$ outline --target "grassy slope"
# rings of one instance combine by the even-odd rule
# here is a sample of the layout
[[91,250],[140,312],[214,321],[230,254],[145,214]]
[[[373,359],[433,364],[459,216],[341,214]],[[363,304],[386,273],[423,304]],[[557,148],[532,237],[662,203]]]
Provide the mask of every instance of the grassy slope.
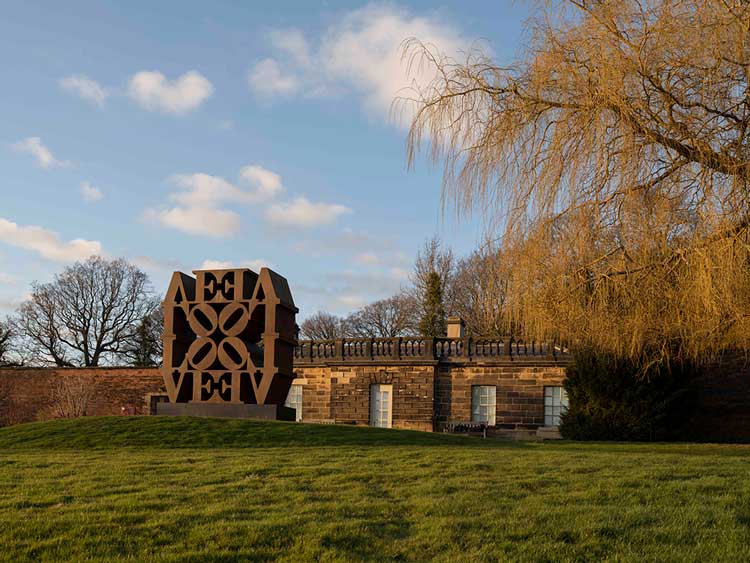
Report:
[[341,561],[361,560],[526,561],[581,560],[750,561],[750,448],[737,446],[584,444],[564,443],[523,444],[401,431],[232,420],[122,417],[34,423],[0,430],[0,560],[152,560],[159,561],[310,560]]

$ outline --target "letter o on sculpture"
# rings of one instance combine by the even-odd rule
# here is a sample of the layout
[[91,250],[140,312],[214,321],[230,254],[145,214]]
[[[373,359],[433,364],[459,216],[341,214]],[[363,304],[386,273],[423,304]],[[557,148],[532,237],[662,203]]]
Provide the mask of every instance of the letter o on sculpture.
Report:
[[247,362],[248,351],[246,346],[243,341],[236,337],[228,337],[220,342],[218,348],[218,358],[224,368],[231,370],[239,370],[244,369]]
[[207,303],[199,303],[192,308],[188,316],[188,323],[195,334],[199,336],[208,336],[214,332],[218,326],[218,315],[216,310]]
[[235,337],[242,333],[247,326],[249,321],[249,315],[246,306],[241,303],[233,302],[224,307],[221,311],[218,318],[218,325],[224,335],[231,337]]
[[197,338],[190,346],[187,353],[187,358],[194,369],[203,370],[209,369],[216,359],[217,355],[217,346],[215,342],[208,338]]

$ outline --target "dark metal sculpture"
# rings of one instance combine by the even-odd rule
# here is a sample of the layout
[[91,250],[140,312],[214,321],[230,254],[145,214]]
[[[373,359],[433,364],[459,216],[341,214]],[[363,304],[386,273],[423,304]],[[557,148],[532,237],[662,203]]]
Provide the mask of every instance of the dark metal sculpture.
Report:
[[295,342],[295,322],[296,308],[286,279],[267,268],[262,268],[259,275],[248,269],[194,270],[195,278],[180,272],[173,274],[164,304],[163,362],[162,373],[170,403],[250,404],[261,405],[281,405],[287,396],[293,377],[293,358]]

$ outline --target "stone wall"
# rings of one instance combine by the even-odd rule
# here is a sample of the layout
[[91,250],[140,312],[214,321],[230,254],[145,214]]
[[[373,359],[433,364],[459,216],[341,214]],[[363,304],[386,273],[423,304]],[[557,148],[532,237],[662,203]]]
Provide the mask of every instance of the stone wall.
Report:
[[148,414],[148,393],[158,393],[162,387],[162,379],[157,368],[69,368],[47,369],[42,368],[0,369],[0,421],[13,423],[34,421],[49,418],[56,390],[68,380],[76,379],[84,381],[92,389],[87,404],[86,415]]
[[463,422],[471,420],[472,386],[479,385],[487,385],[496,386],[496,424],[498,429],[507,430],[534,430],[544,424],[544,387],[549,385],[561,386],[565,375],[564,366],[539,363],[536,365],[484,365],[480,364],[442,365],[437,369],[436,387],[437,391],[436,412],[436,425],[438,429],[448,422]]
[[363,365],[359,366],[330,366],[300,367],[295,369],[298,378],[294,383],[303,385],[302,421],[368,425],[370,416],[369,405],[370,389],[371,384],[389,384],[393,385],[392,422],[393,427],[429,431],[433,429],[434,384],[434,365]]
[[[467,422],[471,420],[471,394],[473,385],[496,385],[496,423],[500,430],[510,432],[532,432],[544,423],[544,386],[563,384],[565,362],[539,360],[529,361],[443,361],[353,362],[295,366],[298,379],[294,382],[303,386],[302,419],[307,422],[368,425],[370,386],[375,383],[393,384],[392,423],[393,427],[426,430],[439,430],[448,422]],[[158,368],[103,368],[93,369],[0,369],[0,424],[31,421],[50,417],[54,387],[67,378],[90,381],[92,392],[86,412],[92,415],[148,414],[151,395],[164,395],[163,384]],[[730,356],[714,365],[696,383],[698,403],[687,423],[689,440],[750,442],[750,364],[744,356]]]

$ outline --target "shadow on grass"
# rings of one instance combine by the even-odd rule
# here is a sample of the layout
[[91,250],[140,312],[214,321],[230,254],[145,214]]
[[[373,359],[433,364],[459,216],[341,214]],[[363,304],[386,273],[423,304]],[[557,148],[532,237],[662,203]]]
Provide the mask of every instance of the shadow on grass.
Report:
[[0,429],[0,449],[106,449],[128,447],[165,448],[241,448],[375,446],[424,446],[495,447],[524,448],[527,444],[436,433],[348,426],[214,418],[137,416],[133,417],[89,417],[22,424]]
[[750,445],[720,445],[680,443],[554,442],[542,443],[522,442],[425,432],[340,425],[325,425],[282,422],[212,418],[136,416],[132,417],[88,417],[21,424],[0,429],[0,450],[65,450],[135,448],[174,449],[202,448],[221,449],[245,448],[364,447],[396,446],[429,447],[527,449],[543,448],[546,452],[565,451],[568,455],[615,454],[619,453],[642,454],[716,455],[719,449],[723,456],[750,456]]

